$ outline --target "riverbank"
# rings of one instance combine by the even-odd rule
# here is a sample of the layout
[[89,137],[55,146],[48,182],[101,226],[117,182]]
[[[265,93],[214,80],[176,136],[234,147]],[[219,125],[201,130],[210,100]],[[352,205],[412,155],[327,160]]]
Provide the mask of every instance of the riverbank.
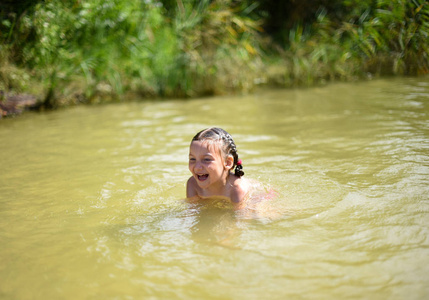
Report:
[[129,99],[186,98],[223,94],[247,93],[262,85],[277,87],[311,86],[336,81],[347,81],[391,75],[420,75],[429,73],[429,6],[427,1],[347,1],[303,1],[299,3],[272,3],[268,1],[164,1],[133,1],[110,0],[101,5],[96,1],[49,1],[7,2],[0,7],[2,19],[0,26],[0,90],[12,95],[31,94],[37,99],[36,108],[51,109],[63,106],[121,101]]

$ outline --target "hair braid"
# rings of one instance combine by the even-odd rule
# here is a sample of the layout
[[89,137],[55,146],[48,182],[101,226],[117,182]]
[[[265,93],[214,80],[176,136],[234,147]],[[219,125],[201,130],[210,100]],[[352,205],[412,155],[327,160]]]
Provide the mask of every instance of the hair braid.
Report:
[[226,133],[225,142],[227,146],[227,153],[231,155],[232,155],[234,163],[233,164],[233,168],[235,165],[235,169],[234,174],[239,177],[243,176],[244,174],[243,167],[241,162],[238,157],[238,153],[237,148],[234,141],[229,133]]

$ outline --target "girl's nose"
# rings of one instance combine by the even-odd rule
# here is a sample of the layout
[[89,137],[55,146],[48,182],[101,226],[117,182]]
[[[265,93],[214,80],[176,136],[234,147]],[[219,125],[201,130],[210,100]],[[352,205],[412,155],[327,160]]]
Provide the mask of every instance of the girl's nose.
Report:
[[202,168],[202,163],[198,161],[197,161],[195,165],[195,169],[197,170],[201,170]]

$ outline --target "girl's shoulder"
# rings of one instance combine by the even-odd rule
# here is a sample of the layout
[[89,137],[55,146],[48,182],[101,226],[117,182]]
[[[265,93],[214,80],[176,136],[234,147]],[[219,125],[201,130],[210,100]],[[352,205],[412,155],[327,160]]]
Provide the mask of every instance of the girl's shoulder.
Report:
[[241,195],[242,199],[248,200],[254,201],[257,199],[261,200],[263,199],[267,200],[272,198],[277,194],[273,188],[262,183],[257,180],[250,178],[245,178],[241,177],[234,182],[233,188],[237,193]]
[[186,186],[186,192],[187,198],[192,198],[198,196],[199,192],[198,194],[199,187],[197,183],[195,178],[192,175],[188,180]]
[[191,185],[195,185],[196,183],[196,181],[194,177],[192,176],[191,175],[187,181],[187,186]]
[[244,177],[240,177],[234,176],[233,180],[231,182],[231,186],[232,186],[236,189],[246,191],[246,192],[249,191],[254,190],[254,189],[259,187],[261,184],[257,181],[256,180]]
[[241,202],[247,197],[251,190],[251,182],[246,178],[233,176],[233,177],[230,183],[231,189],[230,196],[231,200],[233,203],[237,203]]

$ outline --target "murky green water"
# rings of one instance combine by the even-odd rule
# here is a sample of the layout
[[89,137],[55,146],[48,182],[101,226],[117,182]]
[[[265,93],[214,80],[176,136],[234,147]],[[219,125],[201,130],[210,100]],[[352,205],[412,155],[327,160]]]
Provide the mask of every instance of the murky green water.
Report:
[[[0,121],[0,299],[428,299],[429,293],[429,78],[402,78],[297,90],[276,90],[262,91],[250,96],[71,108],[51,113],[30,114]],[[181,200],[185,194],[185,181],[191,175],[186,167],[189,141],[198,130],[214,125],[223,127],[233,135],[243,162],[246,175],[276,189],[280,196],[270,202],[271,214],[252,218],[217,206],[192,206]]]

